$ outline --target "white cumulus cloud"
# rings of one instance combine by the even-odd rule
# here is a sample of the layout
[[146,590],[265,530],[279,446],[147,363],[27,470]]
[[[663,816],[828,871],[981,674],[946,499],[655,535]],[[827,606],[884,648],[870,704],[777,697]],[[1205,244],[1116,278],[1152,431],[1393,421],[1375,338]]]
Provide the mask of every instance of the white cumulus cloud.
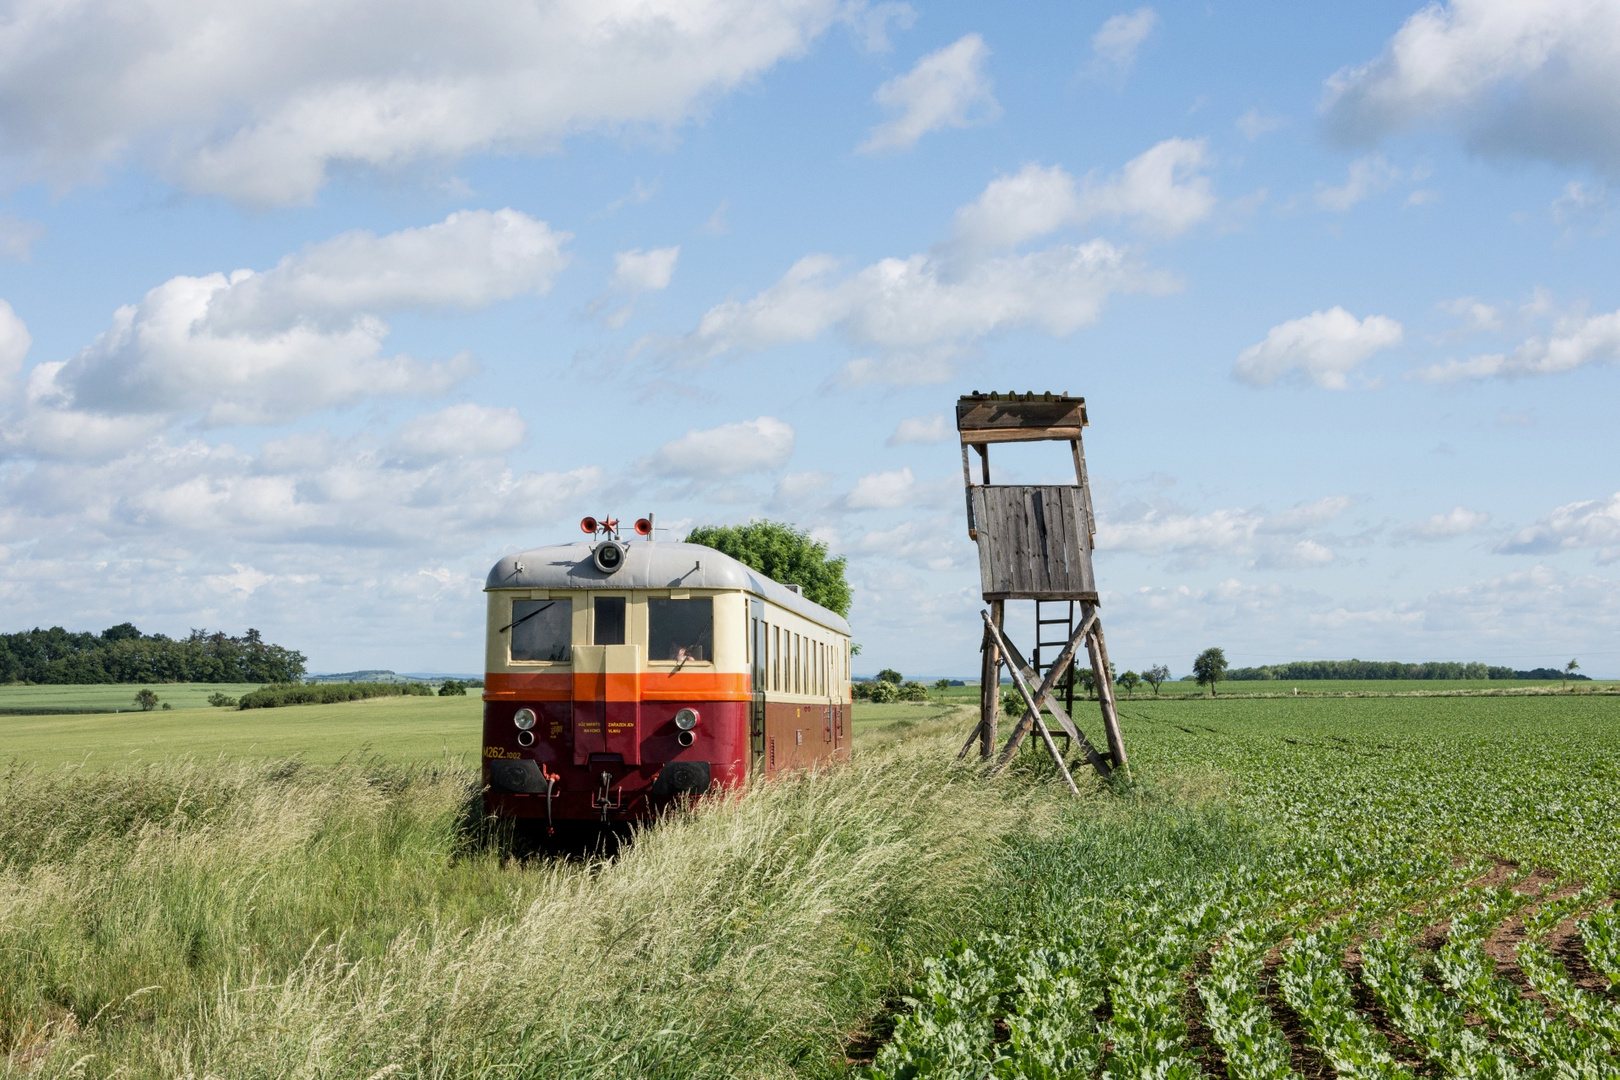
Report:
[[419,415],[402,424],[395,436],[394,451],[409,460],[438,460],[457,457],[488,457],[502,455],[516,448],[526,436],[527,426],[517,409],[489,407],[471,403],[461,403],[435,413]]
[[106,414],[200,414],[207,424],[273,422],[373,397],[440,393],[476,367],[468,357],[432,362],[382,352],[390,328],[383,315],[402,309],[474,309],[519,295],[543,293],[568,259],[561,249],[568,237],[518,211],[456,212],[439,224],[380,236],[356,231],[313,246],[262,273],[245,270],[174,278],[150,291],[141,302],[117,309],[110,327],[69,362],[38,365],[34,395],[40,408],[85,410]]
[[1092,38],[1093,70],[1097,72],[1110,71],[1117,73],[1127,72],[1134,64],[1138,50],[1159,24],[1159,17],[1152,7],[1142,7],[1132,12],[1113,16],[1105,21]]
[[694,429],[660,447],[650,458],[651,470],[661,475],[686,477],[699,481],[757,471],[770,471],[784,466],[793,453],[796,433],[790,425],[774,417],[763,416],[753,420],[722,425],[712,429]]
[[1476,530],[1489,522],[1491,514],[1481,511],[1475,511],[1459,506],[1448,511],[1436,514],[1398,530],[1396,535],[1401,539],[1423,542],[1444,541]]
[[1406,21],[1376,60],[1341,70],[1328,80],[1323,105],[1329,129],[1347,142],[1366,144],[1418,123],[1454,125],[1474,151],[1491,156],[1540,158],[1565,163],[1590,163],[1613,174],[1620,169],[1620,6],[1599,0],[1452,0],[1425,6]]
[[948,127],[962,128],[993,119],[1001,112],[993,93],[993,83],[984,69],[990,51],[979,34],[968,34],[954,43],[920,59],[912,70],[881,85],[875,96],[876,101],[897,116],[874,129],[859,149],[867,153],[909,149],[925,134]]
[[1558,507],[1532,525],[1520,530],[1498,547],[1498,552],[1512,554],[1543,554],[1568,549],[1597,548],[1599,561],[1606,562],[1620,559],[1620,492],[1606,499],[1581,501]]
[[835,257],[819,253],[801,258],[779,281],[750,299],[724,301],[708,310],[682,344],[705,357],[807,342],[833,331],[866,354],[848,363],[838,378],[847,385],[936,383],[951,378],[957,362],[988,334],[1031,328],[1061,338],[1097,321],[1107,301],[1118,292],[1165,292],[1177,287],[1171,277],[1145,270],[1126,249],[1101,238],[1077,244],[1060,243],[1024,253],[1007,250],[1064,226],[1102,216],[1134,216],[1146,227],[1160,231],[1181,227],[1207,212],[1213,201],[1204,176],[1181,176],[1181,169],[1203,160],[1201,144],[1171,139],[1129,163],[1119,176],[1079,186],[1061,168],[1034,166],[992,182],[978,200],[958,211],[954,236],[933,251],[884,259],[848,274]]
[[1357,159],[1351,163],[1346,183],[1339,187],[1323,187],[1318,190],[1316,200],[1320,208],[1337,212],[1345,212],[1358,203],[1385,190],[1401,177],[1401,172],[1389,163],[1382,154],[1372,154]]
[[904,418],[898,424],[887,440],[887,445],[894,446],[913,444],[932,444],[944,441],[952,435],[955,429],[949,419],[944,414],[931,414],[922,416]]
[[646,250],[637,249],[615,254],[615,267],[609,287],[620,293],[635,294],[667,288],[672,278],[680,250],[678,246]]
[[1172,555],[1183,565],[1201,565],[1216,557],[1243,557],[1249,567],[1259,569],[1289,569],[1321,567],[1335,560],[1334,552],[1322,537],[1305,534],[1340,517],[1354,502],[1348,495],[1328,496],[1272,515],[1259,510],[1222,508],[1200,514],[1174,506],[1137,506],[1100,514],[1096,542],[1099,551],[1121,551],[1153,556]]
[[905,467],[898,470],[883,471],[865,475],[859,478],[854,487],[845,499],[845,505],[851,510],[874,509],[896,509],[905,507],[913,502],[917,485],[911,468]]
[[1451,360],[1419,370],[1415,376],[1428,382],[1452,382],[1493,378],[1511,379],[1564,373],[1588,366],[1613,364],[1620,359],[1620,310],[1594,316],[1576,316],[1562,320],[1552,335],[1526,339],[1511,353],[1482,354],[1463,360]]
[[835,327],[854,344],[877,346],[887,354],[883,363],[857,362],[846,371],[850,381],[937,382],[949,377],[955,360],[970,343],[994,331],[1029,327],[1060,337],[1096,321],[1107,299],[1115,292],[1152,287],[1154,282],[1132,265],[1124,250],[1099,239],[1080,245],[1062,245],[1034,253],[983,259],[955,275],[932,254],[885,259],[845,278],[835,277],[836,261],[820,256],[806,257],[779,282],[750,301],[727,301],[706,313],[689,341],[708,355],[812,340]]
[[591,309],[593,313],[606,306],[615,299],[623,300],[622,306],[608,314],[605,321],[610,328],[618,329],[626,323],[633,312],[636,300],[645,292],[663,290],[670,284],[680,252],[679,246],[646,250],[636,249],[616,254],[614,271],[608,283],[608,294],[594,302]]
[[483,152],[547,151],[572,133],[640,125],[669,128],[697,115],[712,98],[803,52],[833,21],[863,19],[865,5],[823,0],[496,0],[475,5],[429,0],[403,6],[372,0],[332,0],[313,9],[264,0],[243,0],[202,10],[176,0],[92,0],[66,5],[44,0],[18,0],[0,29],[0,135],[13,158],[38,175],[79,181],[105,165],[138,156],[188,190],[264,205],[309,202],[339,164],[389,168]]
[[1016,174],[996,178],[974,202],[957,210],[953,246],[967,252],[1007,249],[1067,226],[1083,225],[1097,219],[1128,220],[1144,232],[1165,236],[1175,236],[1208,217],[1217,203],[1207,171],[1210,161],[1205,142],[1176,138],[1161,142],[1127,163],[1117,175],[1104,177],[1094,173],[1079,182],[1060,166],[1027,165]]
[[7,400],[21,389],[20,378],[24,361],[32,345],[32,338],[25,323],[5,301],[0,301],[0,404],[4,404]]
[[1403,339],[1403,327],[1391,318],[1373,315],[1360,320],[1339,306],[1274,326],[1263,341],[1241,352],[1232,372],[1238,380],[1256,386],[1269,386],[1284,378],[1298,378],[1323,388],[1345,389],[1348,374],[1374,354],[1397,344]]

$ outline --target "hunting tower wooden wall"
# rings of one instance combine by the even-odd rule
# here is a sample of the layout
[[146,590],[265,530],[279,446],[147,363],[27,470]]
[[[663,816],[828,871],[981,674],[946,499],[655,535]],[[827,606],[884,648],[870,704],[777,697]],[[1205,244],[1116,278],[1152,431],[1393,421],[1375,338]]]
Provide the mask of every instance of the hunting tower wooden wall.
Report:
[[[1050,714],[1059,731],[1102,776],[1128,764],[1119,729],[1092,562],[1095,528],[1081,436],[1088,422],[1084,399],[1059,393],[974,393],[958,399],[957,424],[961,443],[969,535],[978,545],[982,591],[985,601],[980,720],[958,758],[978,742],[981,756],[999,767],[1008,761],[1031,730],[1037,731],[1072,790],[1076,787],[1045,717]],[[989,456],[994,443],[1057,441],[1070,444],[1075,484],[1015,485],[992,483]],[[1073,679],[1065,679],[1082,644],[1086,648],[1095,681],[1107,745],[1106,754],[1093,747],[1072,720]],[[1007,600],[1035,600],[1036,634],[1032,665],[1008,638],[1003,624]],[[997,756],[1001,666],[1006,665],[1026,708]],[[1059,639],[1043,640],[1043,627],[1062,625],[1066,631]],[[975,483],[972,453],[978,455],[980,479]],[[1067,616],[1042,617],[1066,606]],[[1053,691],[1068,685],[1066,701]],[[1040,650],[1061,645],[1055,656]]]

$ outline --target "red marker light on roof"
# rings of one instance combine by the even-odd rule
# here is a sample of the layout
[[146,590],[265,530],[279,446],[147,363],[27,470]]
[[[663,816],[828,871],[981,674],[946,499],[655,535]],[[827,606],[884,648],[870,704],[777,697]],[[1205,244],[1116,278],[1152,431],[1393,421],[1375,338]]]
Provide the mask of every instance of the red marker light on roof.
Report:
[[593,535],[595,534],[598,528],[598,521],[593,517],[587,516],[582,519],[580,525],[582,532]]

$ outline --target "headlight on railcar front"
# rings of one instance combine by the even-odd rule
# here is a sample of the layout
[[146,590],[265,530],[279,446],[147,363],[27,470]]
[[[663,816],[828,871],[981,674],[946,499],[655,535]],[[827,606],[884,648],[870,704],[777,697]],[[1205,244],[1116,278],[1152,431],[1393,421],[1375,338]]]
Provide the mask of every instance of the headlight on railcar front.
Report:
[[700,718],[697,711],[689,707],[680,709],[674,716],[674,722],[677,728],[682,731],[690,731],[695,728]]
[[513,723],[520,731],[527,731],[533,728],[538,720],[534,710],[524,707],[517,710],[513,716]]

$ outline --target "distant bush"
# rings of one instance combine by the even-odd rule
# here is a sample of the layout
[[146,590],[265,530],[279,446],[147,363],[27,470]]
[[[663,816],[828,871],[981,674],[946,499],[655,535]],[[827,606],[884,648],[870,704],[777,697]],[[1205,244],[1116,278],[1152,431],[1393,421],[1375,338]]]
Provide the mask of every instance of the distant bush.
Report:
[[1022,696],[1015,687],[1004,687],[1001,692],[1001,710],[1004,715],[1014,719],[1020,719],[1027,711],[1027,706]]
[[440,686],[437,693],[439,697],[456,696],[467,696],[467,683],[456,680],[445,680]]
[[238,709],[270,708],[292,705],[327,704],[389,696],[434,696],[433,688],[421,683],[326,683],[322,684],[284,684],[262,687],[243,696],[238,703]]
[[896,685],[900,685],[904,681],[901,673],[897,670],[891,668],[887,668],[880,671],[876,677],[878,681],[888,682]]
[[221,692],[216,692],[208,696],[207,700],[209,705],[217,707],[236,707],[238,704],[238,699],[227,695]]
[[158,695],[148,688],[142,688],[135,696],[134,701],[142,711],[151,711],[156,707],[159,701]]
[[927,688],[917,681],[906,681],[899,688],[899,700],[906,701],[928,701]]
[[892,703],[901,699],[901,688],[896,684],[883,679],[870,683],[864,684],[868,689],[867,698],[875,704],[883,704]]

